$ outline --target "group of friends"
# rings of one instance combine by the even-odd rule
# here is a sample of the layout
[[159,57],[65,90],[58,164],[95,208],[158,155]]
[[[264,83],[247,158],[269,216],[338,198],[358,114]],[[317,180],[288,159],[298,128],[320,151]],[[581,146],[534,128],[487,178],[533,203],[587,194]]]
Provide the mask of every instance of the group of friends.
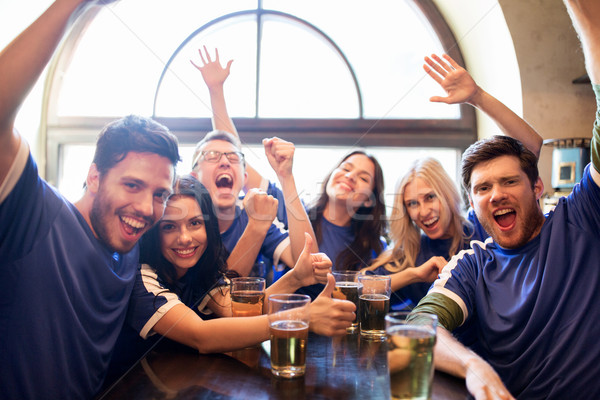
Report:
[[[424,69],[448,94],[429,100],[451,104],[469,103],[494,120],[504,134],[477,141],[462,154],[462,184],[471,206],[466,215],[459,191],[439,162],[432,158],[418,159],[397,183],[389,226],[385,214],[383,172],[375,157],[360,149],[343,158],[325,178],[319,196],[307,208],[299,199],[292,171],[294,144],[278,138],[263,139],[265,154],[279,181],[269,182],[245,160],[237,130],[227,112],[224,87],[232,62],[223,65],[205,49],[199,51],[200,61],[193,61],[210,93],[214,130],[197,143],[191,169],[177,176],[175,168],[180,159],[177,140],[166,127],[148,118],[131,115],[110,123],[101,132],[80,200],[72,204],[40,177],[27,143],[13,127],[20,105],[50,59],[73,17],[83,8],[98,5],[94,0],[58,0],[0,53],[0,398],[92,398],[117,377],[160,336],[205,352],[225,352],[260,343],[270,337],[267,315],[231,318],[229,284],[231,277],[265,274],[260,265],[288,267],[266,288],[266,294],[299,292],[310,295],[310,329],[319,335],[344,335],[356,315],[353,303],[331,297],[335,282],[330,270],[355,270],[361,273],[392,275],[392,308],[437,314],[440,324],[434,359],[437,368],[466,379],[467,390],[477,399],[596,398],[600,393],[595,366],[600,353],[596,340],[600,333],[594,312],[600,312],[600,280],[598,234],[600,226],[600,112],[594,126],[591,147],[592,160],[578,186],[546,216],[538,205],[543,189],[537,165],[542,139],[530,125],[477,85],[468,72],[447,55],[426,57]],[[580,38],[596,97],[600,100],[600,28],[594,23],[600,16],[600,5],[593,0],[563,0]]]

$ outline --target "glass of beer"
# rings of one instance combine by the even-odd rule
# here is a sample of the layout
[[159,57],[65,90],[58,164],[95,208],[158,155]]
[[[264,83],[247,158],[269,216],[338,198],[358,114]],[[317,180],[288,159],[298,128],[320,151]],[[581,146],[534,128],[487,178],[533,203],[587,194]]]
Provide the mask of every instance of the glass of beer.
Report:
[[271,371],[276,377],[291,378],[303,376],[305,372],[306,349],[308,338],[310,297],[306,295],[292,294],[275,294],[268,297],[268,316],[270,327],[270,347]]
[[373,340],[386,340],[385,323],[384,317],[388,313],[391,291],[391,280],[390,276],[378,275],[358,275],[358,282],[360,283],[359,296],[359,319],[360,333],[362,338]]
[[231,307],[233,317],[242,317],[262,315],[263,309],[265,293],[265,279],[257,277],[238,277],[232,279],[230,295],[231,295]]
[[388,340],[388,362],[390,377],[390,386],[392,399],[396,400],[405,399],[420,399],[425,400],[430,399],[434,371],[433,356],[433,350],[436,339],[437,316],[432,314],[403,312],[392,312],[385,317]]
[[347,333],[354,333],[358,327],[359,292],[360,284],[357,279],[358,275],[358,271],[345,270],[343,271],[333,271],[332,273],[335,279],[336,283],[333,295],[334,298],[351,301],[356,305],[356,317],[351,326],[347,329]]

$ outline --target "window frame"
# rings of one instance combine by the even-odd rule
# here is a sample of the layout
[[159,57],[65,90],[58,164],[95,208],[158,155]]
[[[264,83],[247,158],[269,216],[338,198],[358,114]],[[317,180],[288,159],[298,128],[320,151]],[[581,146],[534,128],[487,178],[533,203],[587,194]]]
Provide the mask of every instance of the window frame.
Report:
[[[244,143],[259,144],[264,137],[277,136],[298,144],[349,146],[354,147],[385,146],[412,147],[445,147],[457,149],[461,152],[477,139],[476,113],[473,107],[461,103],[459,119],[368,119],[364,118],[334,119],[245,118],[232,118]],[[45,177],[52,185],[57,185],[62,145],[78,143],[86,144],[93,143],[103,126],[118,117],[76,117],[58,116],[56,110],[57,99],[61,88],[61,76],[68,66],[80,39],[99,11],[100,7],[92,7],[85,12],[73,26],[50,65],[45,86],[40,134],[41,142],[45,147],[45,167],[40,169],[45,171]],[[436,34],[445,52],[463,66],[464,61],[455,37],[435,4],[430,0],[411,0],[420,10]],[[166,125],[178,138],[181,144],[195,144],[204,134],[212,129],[211,118],[176,118],[156,117],[157,121]],[[353,75],[359,98],[360,90]],[[219,18],[208,23],[215,23]]]

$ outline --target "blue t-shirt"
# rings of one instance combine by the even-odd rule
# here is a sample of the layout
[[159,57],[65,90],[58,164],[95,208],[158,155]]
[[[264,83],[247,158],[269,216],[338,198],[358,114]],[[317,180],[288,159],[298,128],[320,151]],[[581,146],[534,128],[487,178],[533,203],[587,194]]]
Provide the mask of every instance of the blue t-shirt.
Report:
[[[290,242],[288,233],[280,222],[276,219],[269,229],[262,244],[253,269],[251,276],[260,276],[264,277],[268,271],[261,271],[260,265],[266,264],[270,266],[278,263],[281,255]],[[236,206],[236,213],[237,217],[234,219],[232,224],[225,232],[221,233],[221,237],[224,247],[231,253],[241,237],[248,224],[248,216],[245,210]]]
[[195,279],[188,273],[176,283],[176,293],[160,279],[154,269],[148,265],[143,264],[137,274],[134,288],[131,297],[125,325],[118,339],[108,372],[105,387],[112,383],[128,370],[131,366],[151,349],[161,337],[152,330],[154,326],[174,305],[183,304],[192,309],[201,319],[211,319],[216,317],[207,306],[211,297],[228,285],[229,281],[223,278],[215,282],[206,290],[198,289],[190,283],[188,278]]
[[[393,293],[390,300],[390,308],[395,311],[404,310],[410,310],[414,308],[422,298],[426,295],[432,284],[427,282],[417,282],[401,288]],[[448,239],[430,239],[426,234],[422,234],[420,240],[420,248],[415,261],[415,266],[420,266],[434,256],[440,256],[450,260],[450,248],[452,244],[452,238]],[[484,241],[489,235],[485,231],[479,222],[473,210],[471,208],[468,213],[467,219],[471,224],[464,227],[465,233],[468,238],[458,250],[462,250],[470,248],[470,241],[475,240]],[[387,269],[382,265],[375,269],[366,271],[367,274],[388,275],[394,273]]]
[[88,224],[75,207],[38,176],[37,168],[26,145],[23,141],[6,181],[0,189],[0,319],[0,399],[90,399],[101,387],[115,342],[124,321],[138,263],[138,248],[122,256],[109,250],[95,238]]
[[[319,252],[325,253],[332,260],[332,270],[336,270],[335,263],[339,254],[351,245],[354,240],[354,235],[350,226],[339,226],[329,222],[326,218],[321,218],[321,231],[322,237],[319,243]],[[297,293],[306,294],[310,296],[313,300],[321,293],[325,286],[322,284],[309,285],[298,290]],[[364,265],[361,265],[360,268],[364,267],[370,263],[372,259],[378,255],[372,250],[370,259],[364,260]]]
[[466,324],[476,331],[477,340],[473,347],[497,372],[513,395],[525,399],[564,399],[575,398],[600,399],[598,372],[600,325],[597,320],[600,315],[600,263],[600,188],[592,181],[589,164],[580,182],[569,196],[560,200],[554,211],[548,214],[539,235],[520,249],[502,249],[489,238],[484,243],[474,242],[471,250],[467,250],[454,257],[434,284],[430,293],[440,293],[454,300],[462,309]]

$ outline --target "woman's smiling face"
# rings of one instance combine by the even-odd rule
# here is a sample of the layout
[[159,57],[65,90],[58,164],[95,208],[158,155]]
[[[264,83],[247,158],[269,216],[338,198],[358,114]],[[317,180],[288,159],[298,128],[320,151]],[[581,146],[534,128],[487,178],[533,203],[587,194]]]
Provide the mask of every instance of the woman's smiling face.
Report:
[[364,205],[368,206],[371,201],[374,186],[375,166],[373,162],[365,154],[353,154],[341,163],[332,173],[327,184],[326,189],[330,201],[344,201],[349,209],[356,209]]
[[207,236],[202,213],[200,208],[194,197],[186,196],[175,196],[168,201],[163,218],[159,221],[160,243],[161,251],[164,256],[174,267],[177,272],[177,278],[181,278],[186,273],[188,269],[196,265],[206,248],[207,244]]
[[405,186],[403,199],[405,207],[412,221],[431,239],[445,239],[451,237],[450,226],[451,219],[449,215],[443,211],[443,207],[439,198],[431,186],[424,180],[418,177],[416,177]]

